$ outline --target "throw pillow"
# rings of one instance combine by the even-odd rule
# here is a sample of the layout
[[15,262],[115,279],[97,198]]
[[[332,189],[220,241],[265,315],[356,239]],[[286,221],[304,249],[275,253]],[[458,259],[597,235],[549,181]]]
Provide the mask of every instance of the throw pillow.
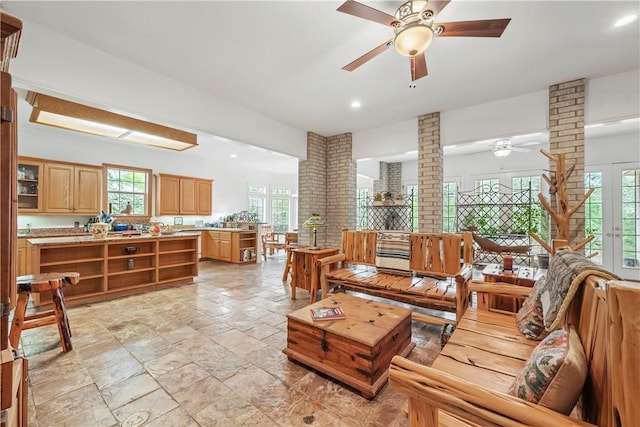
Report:
[[530,356],[525,366],[517,376],[507,393],[519,398],[541,405],[564,414],[569,414],[579,398],[586,378],[588,369],[585,353],[577,333],[571,325],[553,332],[538,344]]
[[518,328],[526,338],[533,340],[539,340],[545,337],[548,333],[544,327],[543,309],[540,299],[540,295],[542,291],[546,286],[546,276],[535,282],[530,294],[525,300],[516,315],[516,320]]
[[401,271],[410,272],[409,260],[410,256],[410,233],[402,231],[378,231],[377,235],[376,250],[376,266],[380,269],[389,269],[392,271]]

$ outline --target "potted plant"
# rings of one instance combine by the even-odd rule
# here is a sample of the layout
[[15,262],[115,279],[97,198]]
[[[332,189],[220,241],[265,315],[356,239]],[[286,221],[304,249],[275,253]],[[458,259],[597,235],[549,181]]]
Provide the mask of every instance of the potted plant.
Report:
[[382,194],[379,192],[375,194],[373,202],[374,205],[382,205]]
[[393,195],[390,191],[386,191],[383,196],[384,196],[384,205],[392,205],[393,203]]
[[405,200],[403,195],[402,193],[398,193],[395,198],[395,204],[398,205],[403,205],[405,204]]

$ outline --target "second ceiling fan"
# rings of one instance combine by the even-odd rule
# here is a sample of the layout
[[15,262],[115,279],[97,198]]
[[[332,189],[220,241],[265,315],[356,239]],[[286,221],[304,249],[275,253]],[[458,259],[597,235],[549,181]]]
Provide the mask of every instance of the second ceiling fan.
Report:
[[404,3],[397,9],[394,16],[352,0],[348,0],[336,10],[388,26],[394,30],[395,37],[387,41],[348,64],[342,69],[352,71],[383,52],[392,45],[400,54],[409,57],[412,82],[427,75],[427,65],[424,51],[431,43],[434,37],[500,37],[510,21],[510,18],[500,19],[447,22],[434,22],[437,15],[451,0],[411,0]]

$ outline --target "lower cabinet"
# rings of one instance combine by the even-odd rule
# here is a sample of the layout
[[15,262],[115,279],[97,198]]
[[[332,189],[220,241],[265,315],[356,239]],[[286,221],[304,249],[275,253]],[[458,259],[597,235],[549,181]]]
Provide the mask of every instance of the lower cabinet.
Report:
[[256,263],[257,254],[257,235],[255,231],[218,231],[208,230],[202,232],[202,257],[215,260],[237,263]]
[[[80,280],[78,285],[64,287],[65,300],[98,300],[110,297],[143,292],[148,289],[189,280],[198,275],[198,234],[189,236],[176,236],[140,238],[123,238],[115,240],[86,241],[82,243],[39,244],[35,238],[32,247],[32,267],[34,274],[47,272],[72,271],[80,273]],[[34,303],[38,305],[51,303],[52,299],[49,293],[34,294]]]

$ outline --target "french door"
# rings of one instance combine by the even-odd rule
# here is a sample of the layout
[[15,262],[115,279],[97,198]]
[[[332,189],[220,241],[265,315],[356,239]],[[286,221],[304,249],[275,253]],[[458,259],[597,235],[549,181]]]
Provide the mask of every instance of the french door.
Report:
[[[591,196],[596,200],[590,200],[585,207],[586,228],[596,235],[595,243],[591,245],[591,250],[599,252],[597,256],[593,258],[594,262],[601,263],[604,268],[626,279],[640,280],[640,162],[627,162],[608,165],[597,165],[586,171],[586,187],[592,186],[599,189]],[[588,207],[591,201],[592,207]]]

